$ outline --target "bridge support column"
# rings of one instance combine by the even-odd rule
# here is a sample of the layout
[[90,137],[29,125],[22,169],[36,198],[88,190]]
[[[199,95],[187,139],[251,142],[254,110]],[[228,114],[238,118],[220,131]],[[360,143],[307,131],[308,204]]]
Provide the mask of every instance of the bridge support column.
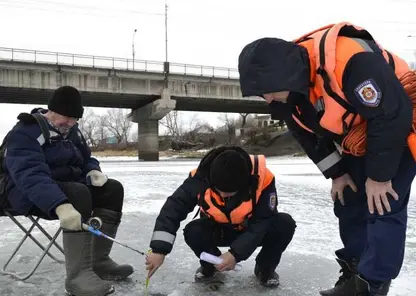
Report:
[[161,98],[141,108],[133,110],[130,116],[131,120],[138,123],[138,150],[139,160],[150,161],[159,161],[159,148],[158,125],[158,121],[168,114],[168,113],[176,108],[176,101],[171,99],[169,89],[162,89]]
[[158,125],[158,120],[150,119],[148,120],[143,120],[138,123],[139,128],[138,129],[138,154],[139,160],[150,161],[159,161],[159,148]]

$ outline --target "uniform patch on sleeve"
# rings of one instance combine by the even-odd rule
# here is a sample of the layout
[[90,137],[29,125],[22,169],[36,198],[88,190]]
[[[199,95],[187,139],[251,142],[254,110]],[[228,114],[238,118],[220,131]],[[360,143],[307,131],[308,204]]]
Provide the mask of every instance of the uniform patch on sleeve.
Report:
[[382,94],[380,89],[373,79],[368,79],[358,85],[354,90],[355,95],[356,95],[362,104],[369,107],[376,107],[379,105],[381,98]]
[[277,197],[275,193],[271,193],[269,196],[269,206],[272,211],[274,211],[277,205]]

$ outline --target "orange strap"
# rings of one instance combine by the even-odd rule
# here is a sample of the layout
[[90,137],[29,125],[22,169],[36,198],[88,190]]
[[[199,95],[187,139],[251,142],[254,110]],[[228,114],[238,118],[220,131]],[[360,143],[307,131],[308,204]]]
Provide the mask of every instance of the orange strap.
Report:
[[[355,156],[361,156],[365,154],[367,137],[366,133],[367,129],[367,123],[363,122],[353,128],[343,140],[341,147],[345,153],[354,155]],[[404,87],[406,92],[409,96],[412,102],[413,110],[413,129],[416,133],[416,71],[410,71],[401,77],[400,76],[400,81]]]

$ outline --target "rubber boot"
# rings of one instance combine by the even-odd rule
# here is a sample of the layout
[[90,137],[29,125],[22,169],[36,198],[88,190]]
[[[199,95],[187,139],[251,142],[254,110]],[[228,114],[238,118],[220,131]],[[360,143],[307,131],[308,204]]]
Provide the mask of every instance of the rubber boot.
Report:
[[91,252],[92,246],[92,235],[88,232],[67,232],[63,231],[63,242],[66,265],[66,272],[67,276],[65,282],[65,290],[69,295],[78,296],[102,296],[110,294],[114,292],[114,288],[110,282],[104,281],[96,275],[92,268],[92,256]]
[[[357,264],[356,260],[349,262],[343,260],[339,258],[336,258],[337,263],[342,267],[340,271],[341,275],[333,288],[326,290],[320,291],[320,295],[325,296],[338,296],[351,295],[349,294],[345,294],[345,291],[352,291],[349,293],[354,293],[355,289],[356,290],[354,277],[357,273],[356,268]],[[355,294],[350,294],[353,295]]]
[[[94,236],[93,241],[93,269],[99,277],[105,280],[123,280],[133,273],[135,269],[130,265],[120,265],[113,261],[109,256],[111,250],[113,245],[112,241],[98,236]],[[103,223],[99,230],[113,238],[115,238],[122,215],[121,213],[105,209],[98,208],[94,210],[93,216],[100,217]]]
[[357,275],[355,278],[357,290],[356,295],[359,296],[387,296],[388,294],[391,283],[391,281],[382,282],[376,285],[370,285],[370,283],[364,279],[364,278]]
[[212,266],[204,266],[202,265],[196,270],[194,278],[195,282],[199,282],[206,283],[212,281],[217,273],[216,269]]
[[280,283],[280,279],[278,274],[276,273],[274,269],[262,270],[257,263],[256,263],[254,271],[255,275],[259,281],[262,286],[273,288],[278,287]]

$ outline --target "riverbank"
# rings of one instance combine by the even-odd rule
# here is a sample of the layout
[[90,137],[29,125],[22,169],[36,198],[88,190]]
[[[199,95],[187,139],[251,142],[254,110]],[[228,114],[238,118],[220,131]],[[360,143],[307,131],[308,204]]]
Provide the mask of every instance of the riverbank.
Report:
[[[241,145],[249,154],[262,154],[268,157],[277,156],[304,156],[305,154],[300,146],[290,134],[283,134],[272,140],[268,146],[256,145]],[[176,158],[199,159],[203,157],[211,148],[196,150],[183,150],[179,151],[167,150],[159,152],[159,157],[164,158]],[[133,147],[125,150],[115,150],[93,151],[92,154],[97,157],[138,157],[138,150]]]
[[[208,150],[200,150],[196,151],[160,151],[159,153],[159,157],[185,158],[193,158],[197,159],[201,158],[205,155]],[[114,150],[110,150],[98,151],[92,152],[93,156],[98,157],[138,157],[138,150],[136,149],[134,150],[119,150],[121,151]]]
[[[159,151],[159,158],[173,158],[182,159],[180,158],[189,159],[200,159],[206,154],[208,150],[200,150],[196,151],[183,151],[179,152],[173,151]],[[130,150],[124,151],[105,150],[106,151],[93,152],[93,156],[101,158],[112,157],[138,157],[138,152]],[[286,155],[296,157],[301,157],[307,155],[303,152],[296,152],[290,154],[266,155],[269,156],[282,156]]]

